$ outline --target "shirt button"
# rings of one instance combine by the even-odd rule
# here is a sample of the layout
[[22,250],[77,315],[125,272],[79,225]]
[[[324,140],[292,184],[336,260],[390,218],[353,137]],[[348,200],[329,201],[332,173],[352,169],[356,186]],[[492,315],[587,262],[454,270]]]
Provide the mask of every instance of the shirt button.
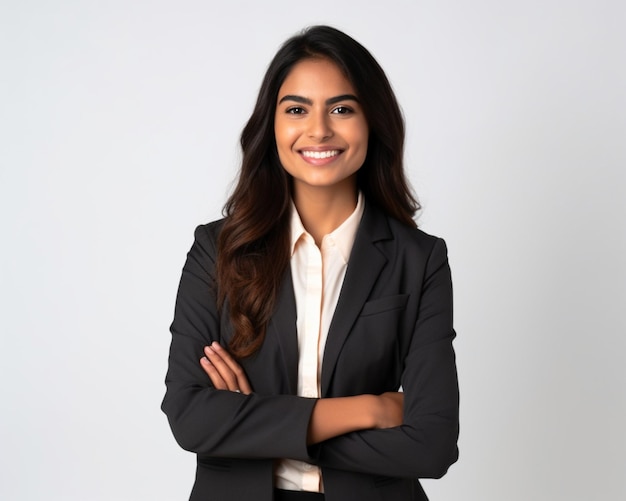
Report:
[[311,464],[305,463],[303,465],[303,469],[304,471],[308,471],[312,470],[313,466]]

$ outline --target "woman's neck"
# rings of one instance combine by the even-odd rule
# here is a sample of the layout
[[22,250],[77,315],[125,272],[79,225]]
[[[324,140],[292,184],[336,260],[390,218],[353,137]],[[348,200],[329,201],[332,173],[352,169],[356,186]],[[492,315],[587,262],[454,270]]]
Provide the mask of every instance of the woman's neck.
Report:
[[357,191],[355,185],[349,190],[332,190],[310,187],[294,189],[293,200],[305,230],[314,238],[316,244],[320,248],[323,237],[338,228],[355,210],[357,203]]

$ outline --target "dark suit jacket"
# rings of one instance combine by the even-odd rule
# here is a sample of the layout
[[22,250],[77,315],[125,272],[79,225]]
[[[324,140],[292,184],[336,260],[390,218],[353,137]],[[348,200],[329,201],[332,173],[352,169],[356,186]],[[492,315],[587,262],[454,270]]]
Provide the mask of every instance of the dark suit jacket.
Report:
[[216,309],[213,276],[220,222],[198,227],[182,273],[171,330],[172,339],[166,383],[167,391],[162,405],[178,444],[197,454],[197,474],[190,500],[271,501],[273,485],[273,462],[275,458],[295,458],[321,466],[327,501],[427,500],[417,478],[442,476],[458,456],[458,388],[453,341],[451,280],[444,241],[407,227],[366,203],[325,348],[322,371],[322,397],[383,393],[404,388],[404,425],[392,429],[356,431],[307,448],[307,427],[315,400],[296,396],[298,362],[295,301],[289,268],[285,276],[279,300],[260,351],[242,363],[255,393],[248,395],[214,389],[199,363],[205,346],[216,340],[226,346],[232,333],[226,314],[219,315]]

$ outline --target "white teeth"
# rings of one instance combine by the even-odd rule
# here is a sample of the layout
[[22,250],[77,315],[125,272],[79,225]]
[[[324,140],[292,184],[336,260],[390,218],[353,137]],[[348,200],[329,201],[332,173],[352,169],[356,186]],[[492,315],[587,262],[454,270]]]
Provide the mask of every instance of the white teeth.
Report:
[[310,158],[319,159],[323,159],[338,155],[339,154],[339,150],[320,151],[309,151],[303,150],[302,152],[303,156]]

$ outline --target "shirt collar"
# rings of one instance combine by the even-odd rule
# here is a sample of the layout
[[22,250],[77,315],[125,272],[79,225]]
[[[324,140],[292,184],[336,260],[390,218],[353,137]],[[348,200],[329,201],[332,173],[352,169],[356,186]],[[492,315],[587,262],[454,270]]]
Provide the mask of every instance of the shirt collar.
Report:
[[291,204],[290,233],[290,254],[292,257],[295,251],[295,247],[300,238],[307,233],[301,221],[300,217],[294,204],[292,199]]
[[[353,246],[356,235],[364,210],[365,202],[362,194],[359,190],[356,208],[350,216],[338,227],[333,232],[323,237],[322,246],[325,240],[331,239],[339,250],[345,262],[347,263]],[[292,256],[295,251],[296,245],[303,235],[309,235],[302,223],[294,203],[292,200],[291,205],[290,236],[290,252]]]

